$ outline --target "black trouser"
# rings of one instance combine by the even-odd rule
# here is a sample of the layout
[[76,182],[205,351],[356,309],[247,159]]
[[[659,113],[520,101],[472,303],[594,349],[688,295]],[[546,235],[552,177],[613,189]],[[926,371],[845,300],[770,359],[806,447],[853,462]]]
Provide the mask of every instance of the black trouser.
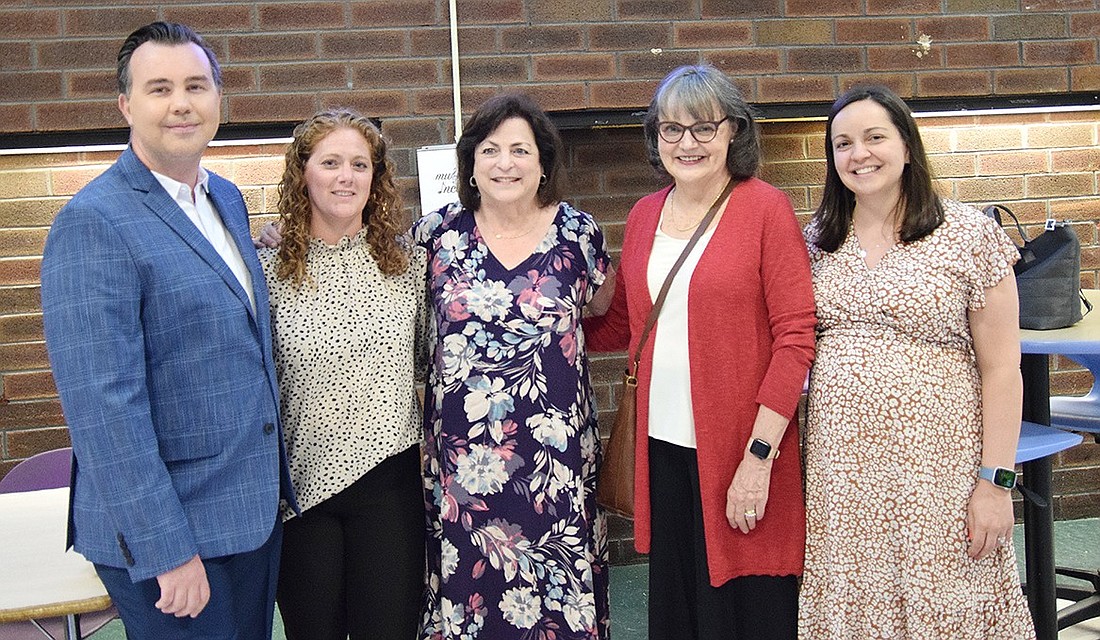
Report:
[[348,488],[285,523],[281,568],[278,583],[277,600],[288,640],[391,640],[412,640],[417,632],[424,580],[425,556],[425,520],[418,445],[383,461]]
[[695,450],[649,438],[649,473],[651,516],[651,549],[649,571],[649,640],[795,640],[797,636],[797,578],[793,576],[745,576],[732,579],[719,587],[712,587],[709,582],[699,486],[698,468]]

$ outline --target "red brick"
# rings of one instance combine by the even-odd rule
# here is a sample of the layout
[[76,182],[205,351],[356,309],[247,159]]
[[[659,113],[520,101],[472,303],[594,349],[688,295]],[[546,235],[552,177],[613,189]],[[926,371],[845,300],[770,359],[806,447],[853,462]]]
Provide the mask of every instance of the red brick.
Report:
[[681,66],[695,64],[699,61],[696,52],[683,52],[675,51],[656,53],[649,52],[641,53],[624,53],[619,56],[620,77],[624,79],[643,78],[661,79],[674,69]]
[[83,101],[70,100],[70,102],[43,104],[36,107],[36,130],[43,131],[86,130],[123,128],[127,126],[125,121],[118,109],[116,101],[99,100]]
[[[29,70],[32,65],[32,49],[30,43],[26,42],[0,42],[0,57],[4,62],[4,68],[8,70]],[[4,18],[0,15],[0,21]]]
[[[36,282],[33,286],[13,287],[0,287],[0,308],[6,313],[33,313],[41,311],[41,307],[39,286]],[[6,367],[14,369],[20,367],[14,367],[2,360]]]
[[943,67],[944,47],[934,47],[929,51],[923,51],[917,44],[907,46],[872,46],[867,48],[867,68],[873,71],[913,71],[927,69],[938,69]]
[[833,30],[832,21],[821,19],[783,19],[781,20],[759,20],[755,22],[757,44],[761,46],[778,45],[792,45],[833,44]]
[[31,105],[27,104],[9,104],[7,105],[0,105],[0,131],[5,132],[15,132],[28,131],[32,129]]
[[987,95],[992,93],[992,78],[990,73],[977,71],[967,72],[938,71],[934,72],[919,73],[917,77],[918,95],[922,97],[973,95]]
[[[453,94],[451,88],[433,88],[431,89],[419,89],[411,91],[413,98],[412,112],[416,115],[430,115],[449,114],[453,112]],[[462,105],[468,106],[472,105],[476,107],[495,94],[497,90],[491,87],[475,87],[463,86],[461,90],[461,99]]]
[[249,3],[240,5],[214,4],[192,5],[174,5],[170,4],[163,7],[164,19],[170,21],[186,24],[205,36],[214,33],[239,33],[251,31],[253,27],[252,18],[252,8]]
[[610,79],[615,77],[615,58],[610,54],[590,54],[578,53],[576,54],[548,55],[537,56],[533,57],[534,71],[534,78],[539,81],[570,80],[576,79],[583,80]]
[[939,14],[942,9],[940,0],[867,0],[866,11],[867,15],[932,15]]
[[630,20],[681,19],[689,16],[694,17],[696,3],[692,0],[617,0],[618,9],[617,14],[619,19]]
[[327,2],[296,2],[284,4],[260,4],[257,8],[260,29],[267,31],[278,31],[286,29],[326,29],[339,28],[347,26],[343,3]]
[[[368,28],[395,26],[424,26],[448,23],[446,3],[441,4],[437,15],[437,3],[430,0],[402,0],[399,10],[390,0],[376,0],[368,2],[351,2],[351,27]],[[468,23],[466,12],[466,5],[464,1],[459,7],[459,24]]]
[[56,11],[36,10],[2,10],[0,14],[0,37],[6,40],[40,39],[59,36],[61,32],[61,13]]
[[560,52],[572,50],[583,50],[583,33],[580,27],[573,25],[565,26],[533,26],[511,27],[502,28],[500,32],[502,51],[509,53],[538,52]]
[[1025,66],[1058,65],[1091,64],[1096,62],[1096,40],[1081,40],[1054,42],[1027,42],[1023,44]]
[[[907,42],[913,41],[911,26],[911,21],[907,19],[882,19],[868,19],[836,20],[836,41],[841,44],[856,43],[884,43]],[[814,4],[821,5],[820,0],[815,0]]]
[[1075,14],[1070,16],[1070,35],[1073,37],[1100,37],[1100,13],[1087,13],[1085,14]]
[[118,95],[117,82],[117,74],[112,71],[92,71],[88,72],[75,72],[68,74],[66,95],[73,98],[98,98],[109,99]]
[[858,0],[834,0],[830,2],[821,2],[821,0],[786,0],[786,10],[783,15],[790,16],[857,16],[863,13],[863,3]]
[[705,60],[728,74],[735,79],[745,74],[778,74],[781,70],[781,55],[779,49],[752,48],[729,50],[709,51],[704,54]]
[[1028,144],[1031,147],[1093,147],[1096,130],[1096,123],[1086,122],[1071,123],[1061,122],[1059,123],[1045,123],[1026,127]]
[[983,68],[1020,66],[1020,50],[1017,43],[975,43],[973,44],[953,44],[943,47],[946,53],[946,67],[951,68]]
[[47,100],[56,100],[62,98],[62,89],[63,83],[61,74],[57,72],[0,72],[0,102],[35,102]]
[[[496,25],[513,22],[521,22],[524,18],[524,0],[462,0],[458,5],[458,18],[459,24],[483,24]],[[441,22],[446,23],[448,18],[445,14],[441,16]]]
[[932,38],[933,44],[948,41],[983,41],[988,39],[991,31],[989,19],[984,16],[940,16],[922,17],[916,21],[916,34],[921,35],[927,35]]
[[529,13],[528,17],[532,23],[540,24],[553,23],[591,23],[612,21],[612,2],[579,2],[575,0],[541,0],[538,2],[528,3],[527,9]]
[[[421,118],[410,118],[384,121],[382,131],[392,142],[396,147],[409,148],[441,143],[445,140],[453,142],[453,118],[423,117]],[[478,105],[463,104],[467,117]],[[446,137],[441,135],[443,131],[448,131]]]
[[57,397],[57,393],[52,373],[48,371],[36,372],[11,373],[3,375],[3,394],[0,402],[16,400],[26,400]]
[[[436,29],[427,28],[411,30],[411,51],[414,56],[450,56],[450,35],[448,29]],[[464,27],[460,26],[458,39],[459,43],[459,51],[461,55],[490,53],[497,51],[495,29],[484,27]]]
[[[460,58],[461,79],[463,83],[478,84],[499,84],[504,86],[530,81],[529,56],[497,56],[473,57]],[[443,64],[443,73],[446,78],[451,78],[451,63],[447,59]]]
[[321,107],[326,108],[335,106],[350,107],[372,117],[395,117],[406,116],[409,112],[407,93],[399,91],[363,91],[332,92],[321,95]]
[[820,184],[824,181],[826,170],[825,160],[809,160],[807,161],[792,161],[767,163],[761,173],[761,178],[771,184],[787,186]]
[[703,18],[740,18],[774,16],[783,16],[783,0],[702,0],[701,14]]
[[767,102],[800,102],[830,100],[836,95],[833,76],[805,76],[785,75],[783,76],[761,78],[758,84],[759,90],[758,101]]
[[[0,257],[22,257],[41,256],[47,230],[46,228],[36,228],[28,229],[24,228],[14,229],[8,229],[0,228]],[[0,310],[1,314],[6,310]]]
[[1094,65],[1086,67],[1077,67],[1070,69],[1071,77],[1071,91],[1095,91],[1097,87],[1100,87],[1100,67]]
[[402,29],[364,29],[355,31],[324,33],[320,34],[320,53],[323,58],[360,59],[368,52],[371,57],[386,57],[404,55],[408,50],[408,30]]
[[731,21],[710,21],[694,22],[678,21],[674,23],[673,38],[673,46],[683,48],[721,48],[741,46],[749,46],[753,44],[751,21]]
[[115,7],[107,9],[73,9],[64,11],[65,34],[69,36],[98,35],[117,37],[120,43],[130,33],[136,29],[158,19],[157,9],[153,7],[145,8],[125,8]]
[[1055,14],[1035,14],[1033,15],[1019,15],[997,16],[992,17],[993,29],[993,39],[998,40],[1019,40],[1023,41],[1050,38],[1062,38],[1068,34],[1066,16]]
[[818,48],[797,48],[787,52],[787,70],[794,73],[805,72],[852,71],[866,69],[863,58],[861,49],[856,47],[838,47]]
[[81,38],[81,40],[68,40],[53,42],[44,42],[38,46],[38,69],[85,69],[89,68],[102,69],[118,56],[121,41],[116,38]]
[[527,85],[518,87],[537,101],[544,110],[549,111],[574,110],[586,107],[586,84],[581,82],[561,83],[539,85]]
[[[16,458],[25,458],[49,450],[70,446],[69,431],[61,426],[53,428],[38,428],[7,431],[8,451],[9,455]],[[57,405],[58,419],[57,425],[64,425],[64,420],[60,413],[59,403],[53,402],[44,403]]]
[[257,91],[258,87],[255,68],[251,65],[245,66],[230,66],[222,68],[223,93],[232,95],[236,93]]
[[7,372],[40,369],[45,369],[49,367],[45,343],[0,344],[0,370]]
[[235,64],[248,61],[269,62],[276,60],[304,60],[316,58],[317,52],[317,36],[310,33],[286,34],[234,35],[228,38],[228,60]]
[[1024,197],[1024,182],[1022,177],[996,177],[992,178],[978,177],[977,178],[963,179],[955,181],[957,198],[966,202],[1002,202],[1009,199],[1018,199]]
[[42,318],[40,314],[34,315],[0,315],[0,342],[7,343],[28,342],[44,340]]
[[618,82],[593,82],[590,86],[590,107],[595,108],[627,108],[647,106],[651,100],[656,86],[652,81]]
[[1078,173],[1076,174],[1039,175],[1030,175],[1025,178],[1026,197],[1035,199],[1044,198],[1091,195],[1095,195],[1096,191],[1094,184],[1095,176],[1090,173]]
[[951,14],[986,14],[1019,12],[1019,4],[1018,0],[947,0],[946,5],[946,13]]
[[274,99],[267,95],[251,96],[229,96],[227,114],[232,122],[269,122],[286,121],[297,122],[317,110],[319,103],[314,94],[286,94]]
[[995,90],[996,94],[1055,93],[1069,91],[1069,75],[1067,70],[1063,68],[1051,68],[1049,69],[1024,69],[998,70],[994,72]]
[[293,91],[308,89],[326,89],[347,88],[349,74],[347,65],[342,63],[328,63],[310,62],[312,63],[267,65],[260,67],[259,82],[261,91],[270,92],[282,90]]
[[840,92],[843,92],[857,85],[878,84],[886,86],[903,98],[909,98],[915,95],[913,74],[897,73],[867,73],[865,74],[845,74],[838,77]]
[[[354,86],[375,89],[386,87],[418,87],[435,85],[442,80],[437,62],[433,60],[403,60],[393,59],[362,62],[352,65],[352,70]],[[464,58],[461,70],[465,77],[466,67]],[[448,66],[446,78],[450,79],[450,71]],[[515,78],[519,80],[526,78]]]
[[1091,10],[1096,8],[1093,0],[1030,0],[1022,5],[1022,10],[1029,12],[1066,12]]
[[0,285],[14,285],[35,284],[39,282],[41,258],[23,258],[11,258],[0,261]]
[[591,50],[605,50],[628,51],[637,50],[640,43],[645,43],[645,48],[664,48],[670,46],[672,37],[671,24],[662,24],[637,23],[633,24],[595,24],[590,27],[589,40]]

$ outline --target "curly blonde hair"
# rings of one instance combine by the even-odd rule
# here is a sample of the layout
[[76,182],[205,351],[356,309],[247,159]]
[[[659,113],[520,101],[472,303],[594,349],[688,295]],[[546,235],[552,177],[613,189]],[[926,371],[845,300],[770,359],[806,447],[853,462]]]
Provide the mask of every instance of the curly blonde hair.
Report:
[[395,275],[405,272],[409,264],[409,244],[406,240],[400,197],[394,182],[395,169],[387,154],[387,144],[376,126],[366,117],[351,109],[338,108],[320,111],[294,129],[292,141],[286,151],[284,172],[278,187],[281,234],[283,238],[278,251],[279,263],[277,274],[280,280],[291,279],[295,287],[310,279],[306,270],[306,256],[309,251],[312,210],[305,178],[305,165],[319,142],[334,130],[345,128],[358,131],[366,140],[371,150],[373,171],[370,194],[362,213],[369,251],[385,275]]

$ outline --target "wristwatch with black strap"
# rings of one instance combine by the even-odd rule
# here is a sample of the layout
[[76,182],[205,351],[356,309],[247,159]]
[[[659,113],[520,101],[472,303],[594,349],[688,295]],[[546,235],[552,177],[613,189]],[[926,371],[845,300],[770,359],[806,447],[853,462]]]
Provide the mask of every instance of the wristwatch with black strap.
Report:
[[756,457],[761,460],[776,459],[779,454],[779,450],[766,441],[760,438],[754,438],[751,442],[749,448],[749,452]]

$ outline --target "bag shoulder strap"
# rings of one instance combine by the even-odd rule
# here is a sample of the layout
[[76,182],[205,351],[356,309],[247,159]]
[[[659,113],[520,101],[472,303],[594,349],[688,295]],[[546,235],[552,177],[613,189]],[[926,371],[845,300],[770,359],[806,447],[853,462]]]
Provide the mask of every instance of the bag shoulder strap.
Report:
[[691,237],[667,275],[649,314],[640,337],[637,349],[631,360],[631,365],[627,372],[627,384],[637,385],[636,378],[642,351],[650,333],[656,321],[665,300],[674,278],[678,271],[709,226],[721,204],[732,191],[736,182],[731,178],[718,196],[702,219]]

